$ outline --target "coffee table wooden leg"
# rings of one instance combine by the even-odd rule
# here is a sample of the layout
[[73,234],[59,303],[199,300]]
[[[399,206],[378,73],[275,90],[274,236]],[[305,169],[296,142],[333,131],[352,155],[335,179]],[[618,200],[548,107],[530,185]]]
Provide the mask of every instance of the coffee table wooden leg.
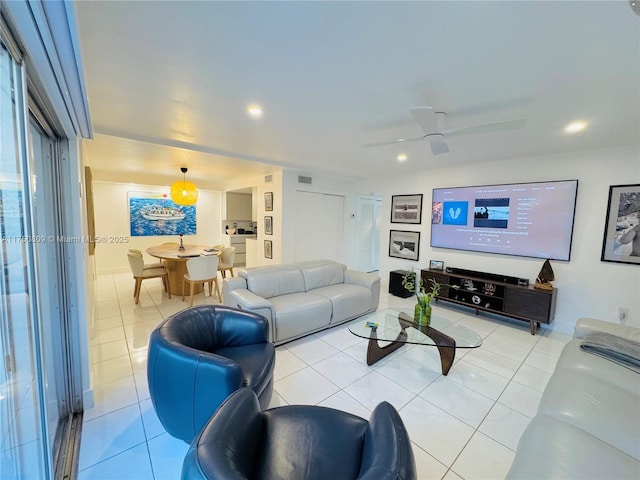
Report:
[[394,341],[388,345],[381,347],[378,342],[376,329],[372,329],[368,344],[367,355],[367,365],[372,365],[403,346],[407,338],[407,334],[403,328]]
[[429,335],[435,342],[439,351],[441,361],[442,373],[445,377],[447,375],[454,361],[455,357],[456,343],[454,339],[432,328],[429,331]]
[[437,346],[439,351],[441,360],[442,373],[445,377],[447,375],[450,369],[453,364],[455,357],[455,347],[447,347]]

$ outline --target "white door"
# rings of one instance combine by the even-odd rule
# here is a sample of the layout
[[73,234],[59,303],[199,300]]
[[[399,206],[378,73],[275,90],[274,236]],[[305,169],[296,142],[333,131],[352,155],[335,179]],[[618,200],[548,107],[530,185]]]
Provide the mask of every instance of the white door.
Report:
[[378,197],[358,197],[356,225],[356,269],[362,271],[368,272],[377,271],[379,267],[380,241],[380,220],[382,205],[382,200]]
[[300,261],[324,259],[343,261],[343,233],[344,211],[344,196],[309,192],[296,191],[295,251],[294,261]]

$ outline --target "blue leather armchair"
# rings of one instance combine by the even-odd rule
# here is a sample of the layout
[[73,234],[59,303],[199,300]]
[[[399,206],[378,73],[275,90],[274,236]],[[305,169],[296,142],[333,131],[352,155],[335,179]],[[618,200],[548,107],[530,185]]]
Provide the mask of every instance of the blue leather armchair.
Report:
[[416,469],[412,448],[407,432],[396,410],[387,401],[377,405],[368,421],[346,412],[318,406],[292,405],[261,411],[255,394],[249,388],[242,388],[230,396],[220,407],[192,443],[183,463],[182,480],[212,479],[221,480],[328,480],[416,480]]
[[273,371],[275,363],[275,348],[268,340],[268,322],[263,316],[230,307],[215,305],[204,305],[186,309],[168,318],[152,332],[149,345],[147,372],[150,395],[155,410],[163,426],[168,433],[190,443],[224,400],[237,389],[247,386],[257,395],[261,408],[268,406],[273,390]]

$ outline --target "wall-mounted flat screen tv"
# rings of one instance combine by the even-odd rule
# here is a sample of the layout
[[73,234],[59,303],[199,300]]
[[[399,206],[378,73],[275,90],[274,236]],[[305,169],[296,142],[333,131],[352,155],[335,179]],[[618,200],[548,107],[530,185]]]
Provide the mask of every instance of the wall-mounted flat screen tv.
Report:
[[566,261],[570,258],[578,180],[531,183],[475,186],[448,188],[434,188],[432,198],[431,246],[435,247]]

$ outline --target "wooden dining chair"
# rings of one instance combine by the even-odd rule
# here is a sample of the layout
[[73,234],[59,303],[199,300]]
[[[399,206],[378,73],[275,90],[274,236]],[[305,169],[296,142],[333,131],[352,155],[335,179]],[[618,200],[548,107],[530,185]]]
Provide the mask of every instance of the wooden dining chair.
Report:
[[218,266],[218,270],[220,271],[223,278],[226,278],[226,271],[230,271],[231,277],[235,276],[234,275],[233,267],[235,254],[235,247],[227,247],[222,249]]
[[171,297],[170,287],[168,273],[165,267],[161,266],[157,268],[147,269],[144,268],[144,262],[142,256],[136,253],[128,252],[128,259],[133,276],[135,281],[134,290],[135,304],[138,304],[140,295],[142,281],[151,278],[162,278],[163,286],[170,300]]
[[[163,268],[165,267],[164,263],[160,262],[155,262],[157,263],[144,264],[144,270],[147,270],[157,268]],[[144,259],[143,255],[141,251],[137,249],[129,249],[128,252],[136,255]]]
[[186,263],[187,272],[184,276],[182,301],[185,297],[185,289],[188,282],[190,289],[190,306],[193,306],[193,302],[194,288],[195,284],[202,284],[204,289],[204,284],[208,282],[210,297],[212,294],[212,287],[214,282],[220,303],[222,299],[217,278],[218,265],[219,259],[214,255],[191,258]]

